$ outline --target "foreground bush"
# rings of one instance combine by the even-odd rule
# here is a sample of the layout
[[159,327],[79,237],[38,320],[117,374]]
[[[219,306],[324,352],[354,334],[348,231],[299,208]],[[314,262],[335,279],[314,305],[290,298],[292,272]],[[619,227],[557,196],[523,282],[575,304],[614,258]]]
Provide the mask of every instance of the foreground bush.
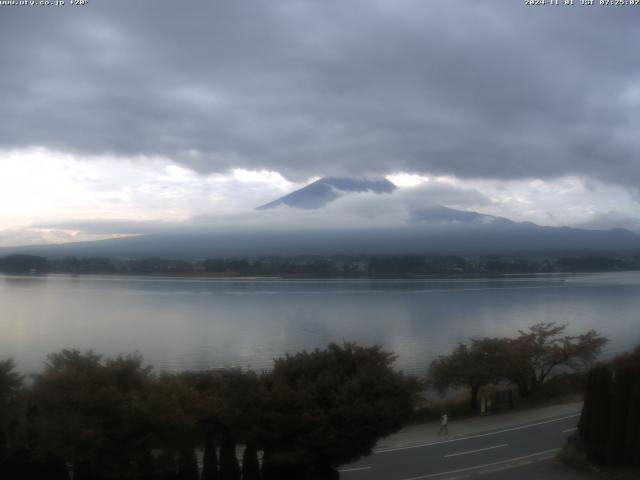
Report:
[[[331,344],[327,349],[300,353],[276,360],[272,371],[261,375],[236,369],[156,375],[135,356],[106,359],[91,352],[65,351],[50,355],[44,370],[25,388],[11,361],[0,362],[0,476],[4,480],[20,479],[73,480],[187,480],[321,479],[336,478],[336,467],[370,452],[378,439],[402,427],[411,415],[417,382],[392,369],[393,355],[377,347],[365,348],[349,344],[341,346]],[[236,456],[236,447],[245,445],[242,471]],[[197,462],[196,450],[203,450],[201,468]],[[259,451],[263,451],[263,463],[259,463]]]
[[370,453],[378,439],[400,429],[410,419],[417,383],[392,369],[393,356],[377,347],[364,348],[349,344],[342,347],[331,344],[327,350],[301,353],[276,360],[273,371],[265,378],[267,404],[264,419],[264,437],[262,441],[269,478],[308,478],[313,475],[324,475],[331,479],[331,469]]
[[640,346],[634,352],[617,357],[611,364],[599,366],[591,370],[588,377],[585,400],[576,438],[573,442],[586,453],[590,462],[601,465],[627,465],[640,466]]

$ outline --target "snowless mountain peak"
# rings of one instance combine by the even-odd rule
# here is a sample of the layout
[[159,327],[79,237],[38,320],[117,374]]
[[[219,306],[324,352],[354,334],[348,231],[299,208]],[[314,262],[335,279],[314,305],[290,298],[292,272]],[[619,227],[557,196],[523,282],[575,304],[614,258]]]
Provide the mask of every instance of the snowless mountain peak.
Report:
[[257,208],[259,210],[263,210],[275,208],[282,205],[286,205],[290,207],[302,209],[318,209],[323,207],[332,201],[346,194],[353,192],[372,192],[380,194],[387,193],[392,193],[397,188],[393,183],[386,179],[376,180],[358,179],[342,177],[324,177],[302,188]]

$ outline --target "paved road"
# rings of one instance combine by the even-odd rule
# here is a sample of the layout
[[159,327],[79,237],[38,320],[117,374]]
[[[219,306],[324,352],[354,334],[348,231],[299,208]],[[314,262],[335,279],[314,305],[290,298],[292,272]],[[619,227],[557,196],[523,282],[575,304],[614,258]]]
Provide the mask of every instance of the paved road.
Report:
[[450,438],[442,437],[438,440],[420,444],[378,450],[373,454],[357,462],[341,468],[341,480],[447,480],[480,477],[503,480],[510,479],[564,478],[568,479],[582,478],[567,471],[559,471],[553,460],[567,438],[575,429],[579,416],[578,412],[568,415],[543,419],[528,423],[510,426],[471,435],[461,438]]

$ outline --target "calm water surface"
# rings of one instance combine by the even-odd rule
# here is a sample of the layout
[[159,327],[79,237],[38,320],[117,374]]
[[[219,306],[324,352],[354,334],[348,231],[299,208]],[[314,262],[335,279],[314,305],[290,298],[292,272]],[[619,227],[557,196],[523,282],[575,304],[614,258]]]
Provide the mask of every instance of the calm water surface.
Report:
[[329,342],[354,341],[364,345],[380,344],[398,354],[397,367],[421,375],[435,356],[447,352],[455,343],[473,336],[508,336],[536,322],[553,321],[569,324],[571,333],[595,328],[611,339],[605,354],[612,355],[640,343],[640,272],[588,275],[550,275],[496,279],[359,280],[206,279],[96,276],[0,276],[0,358],[14,357],[21,371],[39,371],[47,353],[66,348],[91,349],[108,355],[137,352],[156,368],[172,370],[235,366],[265,369],[270,367],[272,358],[288,352],[325,346]]

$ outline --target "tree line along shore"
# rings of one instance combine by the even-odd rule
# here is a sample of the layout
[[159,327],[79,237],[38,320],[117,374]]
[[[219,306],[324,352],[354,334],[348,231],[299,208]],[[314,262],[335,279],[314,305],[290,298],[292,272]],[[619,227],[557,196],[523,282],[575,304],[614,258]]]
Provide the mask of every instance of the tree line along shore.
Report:
[[36,255],[17,254],[0,257],[0,272],[12,274],[40,273],[95,274],[159,275],[256,276],[323,277],[428,276],[487,276],[513,274],[604,272],[640,270],[640,254],[618,254],[574,253],[563,252],[555,254],[533,254],[468,257],[449,255],[311,255],[301,256],[211,258],[196,260],[184,260],[153,257],[136,259],[97,257],[78,257],[48,258]]

